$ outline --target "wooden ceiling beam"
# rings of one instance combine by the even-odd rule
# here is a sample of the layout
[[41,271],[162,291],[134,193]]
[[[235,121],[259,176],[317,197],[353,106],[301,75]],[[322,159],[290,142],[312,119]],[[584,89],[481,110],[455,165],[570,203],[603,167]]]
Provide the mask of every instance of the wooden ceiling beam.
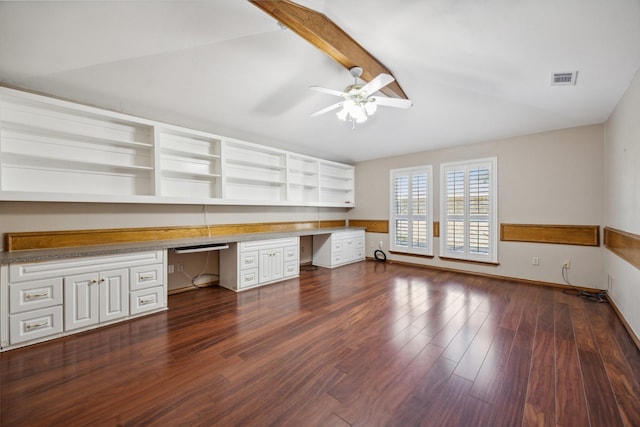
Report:
[[[325,15],[287,0],[248,0],[252,3],[294,32],[318,48],[347,69],[358,66],[363,69],[361,79],[367,82],[374,78],[381,73],[393,74],[381,63]],[[381,89],[384,94],[391,97],[408,99],[397,80]]]

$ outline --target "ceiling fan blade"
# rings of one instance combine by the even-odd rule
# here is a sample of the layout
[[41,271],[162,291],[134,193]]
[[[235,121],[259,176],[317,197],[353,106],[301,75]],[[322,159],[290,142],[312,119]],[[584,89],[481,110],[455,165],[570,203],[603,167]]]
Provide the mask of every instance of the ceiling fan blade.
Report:
[[310,115],[311,117],[315,117],[328,112],[336,109],[342,106],[343,102],[339,102],[337,103],[329,106],[315,112]]
[[320,86],[317,86],[313,85],[315,86],[310,86],[309,89],[320,92],[325,93],[332,95],[344,97],[345,93],[344,92],[332,89],[325,88]]
[[381,106],[385,106],[399,108],[408,108],[412,106],[412,101],[408,99],[395,98],[381,97],[371,97],[368,99],[374,99],[377,104]]
[[385,73],[381,73],[361,88],[360,91],[364,96],[370,95],[376,92],[385,86],[389,84],[395,80],[393,76]]

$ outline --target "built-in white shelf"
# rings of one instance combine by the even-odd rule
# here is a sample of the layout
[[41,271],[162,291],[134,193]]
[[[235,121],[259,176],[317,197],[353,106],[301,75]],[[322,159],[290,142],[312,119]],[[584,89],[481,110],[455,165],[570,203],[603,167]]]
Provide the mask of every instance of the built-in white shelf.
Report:
[[176,203],[308,206],[353,206],[354,194],[353,167],[262,145],[161,123],[42,96],[0,87],[0,200],[160,203]]

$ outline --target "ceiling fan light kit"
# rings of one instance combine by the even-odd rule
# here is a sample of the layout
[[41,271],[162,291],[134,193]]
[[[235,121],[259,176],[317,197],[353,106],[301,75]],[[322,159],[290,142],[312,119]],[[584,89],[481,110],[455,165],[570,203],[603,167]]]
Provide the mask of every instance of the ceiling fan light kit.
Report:
[[358,80],[362,74],[362,67],[351,67],[350,72],[354,79],[354,83],[346,87],[343,91],[339,91],[318,86],[311,86],[310,89],[336,96],[342,96],[344,100],[315,112],[310,115],[314,117],[336,109],[341,108],[336,114],[339,119],[343,121],[350,121],[354,129],[356,124],[360,124],[366,122],[369,116],[372,116],[377,110],[378,105],[388,106],[398,108],[409,108],[413,103],[407,99],[380,97],[372,95],[395,80],[391,75],[385,73],[381,73],[365,85],[360,84]]

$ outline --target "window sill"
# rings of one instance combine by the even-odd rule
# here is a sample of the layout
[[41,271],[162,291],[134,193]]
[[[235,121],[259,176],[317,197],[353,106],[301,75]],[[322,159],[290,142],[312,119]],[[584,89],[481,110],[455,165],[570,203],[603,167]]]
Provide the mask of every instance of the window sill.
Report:
[[487,262],[472,260],[455,258],[445,257],[438,257],[442,260],[445,261],[458,262],[475,264],[480,265],[492,266],[496,267],[500,265],[498,262]]
[[406,256],[421,258],[428,259],[432,259],[435,257],[432,255],[424,255],[420,254],[408,253],[396,251],[389,251],[390,254]]

